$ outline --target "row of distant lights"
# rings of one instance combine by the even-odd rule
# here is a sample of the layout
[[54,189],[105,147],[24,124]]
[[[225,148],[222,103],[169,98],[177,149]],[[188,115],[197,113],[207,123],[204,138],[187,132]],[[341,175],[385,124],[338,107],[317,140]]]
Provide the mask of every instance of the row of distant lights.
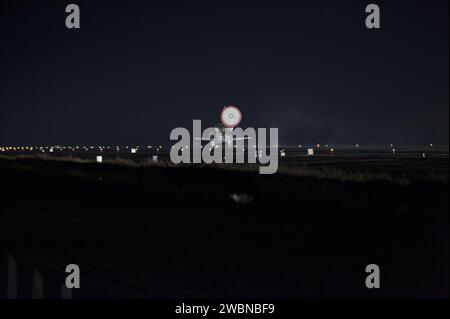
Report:
[[[316,146],[317,148],[321,148],[322,146],[321,144],[317,144]],[[357,148],[361,146],[359,144],[355,144],[355,145],[353,146]],[[323,145],[326,147],[324,148],[329,148],[329,145],[327,144]],[[394,144],[393,144],[388,145],[392,148],[393,146],[394,148]],[[435,146],[433,144],[429,144],[430,148],[431,147]],[[302,145],[298,145],[299,148],[302,148]]]
[[[122,146],[124,147],[117,146],[113,147],[109,146],[40,146],[36,147],[24,146],[6,146],[4,147],[0,147],[0,152],[15,151],[30,151],[49,152],[51,153],[57,151],[85,151],[98,150],[102,152],[106,150],[114,150],[118,151],[125,150],[129,150],[133,153],[137,152],[141,148],[138,146],[134,147],[128,146]],[[150,146],[145,147],[148,149],[156,149],[158,152],[164,148],[161,145],[154,148]]]
[[[19,147],[13,146],[8,146],[4,147],[0,147],[0,152],[15,151],[33,151],[48,152],[52,153],[56,150],[61,151],[67,150],[74,151],[81,151],[98,150],[102,151],[114,149],[117,151],[126,150],[131,150],[132,154],[138,152],[140,148],[139,146],[134,147],[128,146],[121,147],[119,146],[114,147],[108,146],[45,146],[33,147],[23,146]],[[160,151],[163,147],[160,145],[156,147],[156,151]],[[188,145],[182,147],[182,151],[189,149]],[[394,144],[390,144],[390,147],[394,149],[391,150],[395,153]],[[322,145],[321,144],[317,144],[316,147],[321,149]],[[153,146],[147,146],[146,149],[153,149]],[[357,148],[361,146],[358,144],[353,145]],[[329,148],[329,144],[325,144],[325,148]],[[330,152],[334,152],[334,148],[330,148]],[[217,148],[220,146],[216,145],[213,147]],[[429,144],[430,147],[433,147],[433,144]],[[298,145],[299,148],[302,148],[302,145]],[[256,148],[256,144],[251,147]],[[278,148],[278,145],[275,145],[275,148]],[[238,148],[235,145],[234,148]],[[212,148],[209,149],[211,152]]]

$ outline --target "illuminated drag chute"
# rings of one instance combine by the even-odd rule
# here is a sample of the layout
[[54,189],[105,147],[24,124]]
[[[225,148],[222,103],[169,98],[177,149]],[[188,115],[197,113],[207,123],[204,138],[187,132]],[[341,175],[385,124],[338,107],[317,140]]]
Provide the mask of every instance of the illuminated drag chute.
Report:
[[223,125],[227,128],[233,128],[237,127],[240,123],[242,119],[242,114],[238,108],[234,106],[225,106],[221,114],[221,121]]

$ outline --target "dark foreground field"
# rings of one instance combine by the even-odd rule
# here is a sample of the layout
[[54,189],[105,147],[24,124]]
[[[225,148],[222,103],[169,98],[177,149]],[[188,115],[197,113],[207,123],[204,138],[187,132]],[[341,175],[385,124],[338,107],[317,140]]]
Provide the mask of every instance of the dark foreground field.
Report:
[[[306,298],[351,297],[374,298],[399,297],[448,297],[449,242],[448,205],[448,159],[399,159],[395,161],[351,161],[316,163],[286,162],[277,175],[263,176],[252,170],[209,167],[175,167],[162,165],[137,167],[126,165],[85,163],[36,159],[4,159],[0,160],[1,201],[0,216],[0,299],[6,296],[6,256],[11,254],[18,263],[19,298],[30,298],[30,280],[33,267],[44,277],[45,297],[58,298],[59,288],[64,281],[64,267],[73,262],[81,267],[81,288],[75,292],[74,298],[105,297],[134,298],[198,298],[269,297]],[[365,266],[374,263],[381,267],[381,289],[371,291],[365,287]]]

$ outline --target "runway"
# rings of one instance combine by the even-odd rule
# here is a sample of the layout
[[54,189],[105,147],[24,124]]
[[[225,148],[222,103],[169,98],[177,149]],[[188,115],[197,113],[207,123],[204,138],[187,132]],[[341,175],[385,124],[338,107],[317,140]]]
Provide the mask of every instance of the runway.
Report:
[[[391,159],[400,158],[405,159],[409,158],[436,159],[448,159],[449,155],[449,150],[448,146],[388,146],[366,146],[362,145],[354,146],[349,146],[345,145],[339,146],[302,146],[288,146],[278,146],[280,160],[287,159],[300,159],[310,161],[318,161],[343,159]],[[106,158],[121,158],[141,160],[147,158],[153,159],[156,155],[158,160],[169,159],[170,147],[161,145],[153,146],[148,145],[124,146],[57,146],[0,146],[0,155],[13,156],[19,156],[42,155],[53,157],[75,157],[83,159],[90,159],[95,160],[97,155]],[[246,148],[246,153],[254,152],[257,157],[257,152],[251,148]]]

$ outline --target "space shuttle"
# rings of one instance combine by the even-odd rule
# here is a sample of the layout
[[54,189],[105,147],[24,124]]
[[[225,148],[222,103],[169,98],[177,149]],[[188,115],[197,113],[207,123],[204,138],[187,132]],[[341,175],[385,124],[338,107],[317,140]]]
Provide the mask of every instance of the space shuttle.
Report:
[[233,129],[237,127],[241,123],[242,119],[242,114],[238,107],[232,105],[224,106],[220,116],[221,122],[214,127],[215,132],[214,136],[210,139],[196,138],[196,140],[206,141],[210,142],[212,146],[219,146],[232,147],[235,141],[246,140],[252,139],[249,137],[238,137],[226,135],[225,132],[226,129]]

